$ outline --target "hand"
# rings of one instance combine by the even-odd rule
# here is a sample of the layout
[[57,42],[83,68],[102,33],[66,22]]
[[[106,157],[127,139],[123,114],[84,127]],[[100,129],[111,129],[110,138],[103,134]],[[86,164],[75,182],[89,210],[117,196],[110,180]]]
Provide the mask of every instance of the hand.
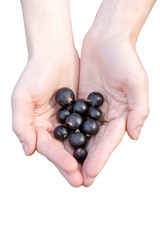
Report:
[[65,0],[46,0],[44,5],[44,1],[38,0],[33,1],[31,0],[21,0],[25,27],[29,59],[28,63],[17,84],[13,92],[12,97],[13,125],[13,129],[22,143],[24,150],[27,155],[31,155],[35,150],[47,157],[50,161],[54,163],[61,173],[68,181],[72,186],[80,186],[83,181],[82,175],[78,169],[78,165],[76,161],[69,152],[72,150],[67,145],[57,141],[53,136],[53,131],[58,124],[55,117],[58,107],[55,102],[54,95],[57,90],[62,87],[69,87],[76,92],[77,88],[79,71],[79,58],[74,46],[74,42],[72,32],[71,21],[69,7],[69,2]]
[[93,138],[88,147],[89,152],[82,168],[82,171],[84,179],[84,185],[87,186],[91,185],[96,177],[102,169],[113,151],[121,141],[126,130],[131,138],[137,140],[139,136],[141,127],[143,126],[144,121],[148,115],[148,82],[146,73],[136,52],[135,47],[129,40],[122,37],[114,36],[105,36],[104,31],[103,33],[99,32],[99,28],[93,26],[84,39],[81,61],[79,91],[79,98],[86,98],[90,92],[97,91],[103,94],[105,101],[102,107],[102,111],[104,112],[104,119],[110,123],[107,125],[102,125],[98,134]]
[[13,92],[12,97],[13,123],[13,129],[19,138],[23,145],[26,155],[31,155],[35,150],[47,157],[50,161],[54,163],[61,173],[68,181],[72,186],[80,186],[83,181],[82,175],[78,169],[78,165],[76,161],[68,151],[70,151],[66,144],[64,144],[54,139],[53,134],[54,129],[58,124],[55,116],[58,108],[55,102],[54,95],[59,88],[67,86],[74,90],[76,92],[78,83],[79,65],[79,58],[76,51],[73,47],[72,49],[63,49],[63,51],[57,51],[52,53],[52,57],[47,58],[40,56],[32,57],[29,61],[16,86]]

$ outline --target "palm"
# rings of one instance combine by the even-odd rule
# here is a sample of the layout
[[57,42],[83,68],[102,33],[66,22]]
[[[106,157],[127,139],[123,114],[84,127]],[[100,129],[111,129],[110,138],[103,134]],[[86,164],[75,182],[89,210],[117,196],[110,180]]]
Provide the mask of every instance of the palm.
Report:
[[[135,51],[130,45],[125,42],[122,43],[110,41],[97,43],[91,37],[89,33],[84,40],[81,62],[81,72],[79,88],[79,97],[86,97],[91,91],[98,91],[103,94],[105,100],[102,109],[104,116],[104,120],[110,123],[107,125],[102,125],[98,134],[90,142],[88,147],[89,153],[82,170],[84,175],[95,177],[101,170],[112,152],[122,139],[127,127],[127,120],[129,113],[131,113],[134,102],[136,102],[135,95],[132,95],[132,90],[134,85],[134,81],[138,81],[141,76],[145,75],[144,70]],[[132,136],[130,129],[132,120],[130,120],[128,124],[128,133]],[[92,180],[86,178],[85,182],[86,186],[91,184]]]

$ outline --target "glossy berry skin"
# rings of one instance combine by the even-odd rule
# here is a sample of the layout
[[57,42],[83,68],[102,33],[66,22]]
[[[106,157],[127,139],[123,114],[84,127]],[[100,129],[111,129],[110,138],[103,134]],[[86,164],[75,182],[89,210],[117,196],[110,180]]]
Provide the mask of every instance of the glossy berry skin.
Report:
[[66,119],[65,123],[67,127],[71,130],[77,130],[81,125],[83,121],[82,116],[81,118],[80,114],[76,113],[71,113]]
[[77,148],[76,148],[73,153],[73,156],[79,163],[83,164],[83,163],[86,158],[88,153],[87,153],[86,149],[85,149],[81,147]]
[[75,132],[71,134],[70,134],[69,138],[69,142],[71,146],[76,148],[85,146],[87,142],[87,138],[85,134],[81,132]]
[[88,110],[88,104],[85,100],[81,99],[79,99],[75,101],[72,107],[73,112],[80,113],[78,114],[83,115],[87,114]]
[[102,94],[98,92],[93,92],[91,93],[90,93],[87,99],[87,101],[91,107],[98,107],[102,105],[104,101],[104,98]]
[[96,120],[100,120],[102,116],[102,111],[98,108],[93,107],[95,108],[90,108],[88,113],[89,117],[90,118]]
[[64,125],[59,125],[59,126],[55,128],[54,133],[55,138],[60,141],[62,141],[66,139],[67,139],[68,135],[69,137],[69,132],[68,128]]
[[62,88],[57,91],[55,95],[55,99],[58,104],[63,107],[67,106],[71,106],[75,99],[75,95],[73,91],[71,89],[64,87],[66,88]]
[[57,112],[56,116],[58,121],[61,123],[65,123],[66,118],[71,114],[69,110],[67,109],[69,108],[64,107],[62,108],[60,108]]
[[87,120],[83,123],[82,128],[83,132],[87,134],[92,136],[97,134],[99,130],[99,126],[97,122],[93,119],[89,119]]

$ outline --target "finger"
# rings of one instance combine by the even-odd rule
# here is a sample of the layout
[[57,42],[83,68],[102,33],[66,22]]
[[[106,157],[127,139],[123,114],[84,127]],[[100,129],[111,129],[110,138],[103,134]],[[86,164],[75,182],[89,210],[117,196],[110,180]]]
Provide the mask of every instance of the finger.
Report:
[[34,153],[36,146],[36,133],[34,128],[32,124],[33,124],[33,105],[31,99],[27,96],[21,92],[21,94],[13,92],[11,101],[12,105],[12,123],[13,131],[15,132],[19,139],[22,144],[24,151],[26,155],[30,155]]
[[53,138],[45,129],[41,128],[36,128],[37,136],[37,150],[40,154],[44,155],[47,159],[53,163],[58,167],[62,168],[65,171],[72,173],[78,169],[78,164],[74,157],[66,151],[62,143]]
[[125,133],[125,122],[126,122],[125,118],[118,118],[120,119],[111,120],[113,121],[108,124],[108,126],[101,126],[101,128],[98,134],[97,134],[92,146],[89,150],[89,152],[87,157],[82,168],[82,171],[84,179],[84,185],[86,186],[90,186],[93,182],[95,178],[100,172],[104,166],[111,154],[121,141]]
[[83,178],[82,174],[78,168],[76,171],[72,172],[69,173],[69,172],[63,170],[62,168],[58,167],[57,167],[60,172],[64,178],[68,181],[71,186],[76,187],[80,187],[83,183]]
[[147,117],[149,113],[149,103],[148,84],[148,80],[145,74],[143,77],[134,83],[128,85],[126,90],[127,96],[128,101],[129,111],[127,118],[127,130],[128,134],[132,139],[137,140],[140,134],[141,127],[143,126],[144,122]]

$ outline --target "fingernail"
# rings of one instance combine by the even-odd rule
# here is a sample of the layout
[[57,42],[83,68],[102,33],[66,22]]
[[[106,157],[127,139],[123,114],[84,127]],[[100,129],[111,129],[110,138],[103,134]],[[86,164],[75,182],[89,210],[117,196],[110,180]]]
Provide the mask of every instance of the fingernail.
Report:
[[141,130],[141,127],[137,127],[134,132],[134,140],[138,140]]
[[28,145],[24,142],[22,142],[22,146],[25,154],[28,155],[29,154],[29,150]]
[[94,182],[95,177],[90,177],[88,176],[89,181],[90,180],[93,180]]
[[85,180],[85,184],[86,182],[89,186],[90,185],[95,181],[95,177],[91,177],[87,176]]

